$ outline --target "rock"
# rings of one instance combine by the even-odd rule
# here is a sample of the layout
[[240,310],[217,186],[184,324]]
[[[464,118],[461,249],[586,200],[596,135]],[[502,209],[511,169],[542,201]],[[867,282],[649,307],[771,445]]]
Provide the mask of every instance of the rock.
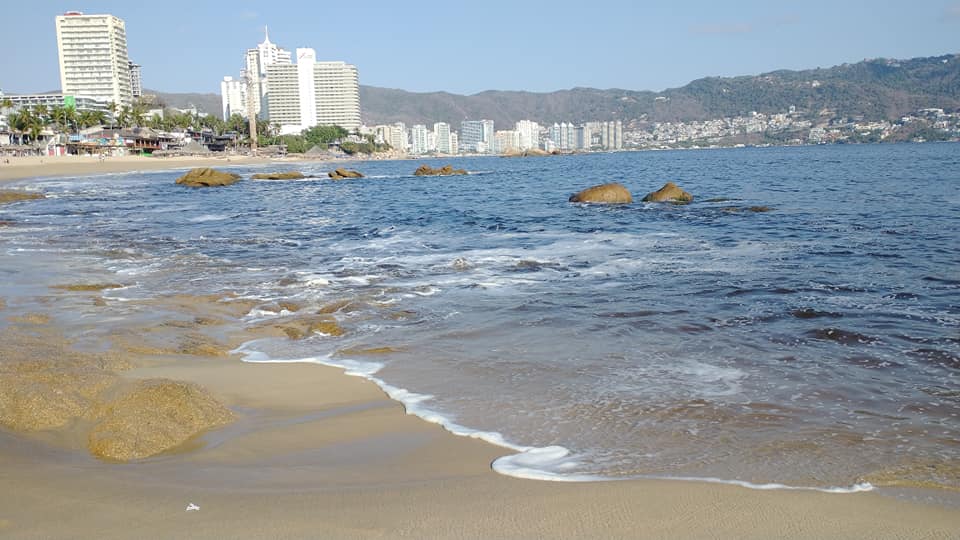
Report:
[[528,149],[523,151],[517,150],[510,151],[500,155],[503,157],[543,157],[553,155],[559,155],[559,151],[550,152],[540,149]]
[[287,172],[263,173],[259,173],[252,175],[252,179],[281,180],[300,179],[307,178],[300,171],[289,171]]
[[357,171],[353,170],[349,170],[342,168],[338,168],[333,171],[329,172],[328,173],[329,178],[336,180],[344,179],[349,178],[362,178],[365,176],[363,174]]
[[315,316],[305,316],[299,317],[279,323],[270,324],[263,327],[265,329],[272,329],[272,333],[279,330],[280,335],[285,335],[289,338],[294,340],[305,339],[315,333],[322,334],[333,337],[338,337],[345,334],[344,330],[331,315],[325,314],[319,314]]
[[414,174],[417,176],[438,176],[461,175],[465,175],[469,173],[463,169],[454,169],[449,164],[437,169],[432,168],[428,165],[425,164],[418,167]]
[[93,283],[91,284],[76,284],[54,285],[50,288],[67,291],[76,292],[96,292],[113,289],[123,288],[123,285],[112,283]]
[[672,182],[667,182],[662,188],[654,192],[649,193],[641,200],[644,202],[677,202],[685,203],[693,201],[693,196],[683,190]]
[[0,192],[0,204],[12,203],[27,200],[32,200],[45,198],[45,195],[41,193],[30,192],[26,191],[20,191],[4,190]]
[[756,213],[763,213],[768,212],[772,210],[772,208],[765,206],[758,206],[742,207],[730,206],[728,207],[722,207],[721,210],[728,213],[737,213],[743,211],[751,212]]
[[234,417],[232,412],[202,388],[194,384],[163,379],[152,379],[138,382],[133,389],[103,407],[102,419],[90,432],[88,438],[88,449],[93,455],[112,460],[125,461],[144,458],[155,455],[178,446],[206,430],[224,425],[232,421]]
[[231,185],[239,181],[241,177],[237,174],[224,172],[209,168],[196,168],[189,171],[185,174],[177,179],[175,183],[191,187],[215,187]]
[[618,183],[610,183],[591,187],[571,196],[569,202],[591,203],[614,204],[628,204],[632,202],[632,197],[627,188]]
[[308,335],[311,333],[317,333],[329,336],[336,337],[342,336],[345,332],[335,319],[325,319],[327,320],[322,320],[311,323],[308,327]]
[[112,385],[117,378],[114,374],[96,368],[71,365],[62,366],[50,361],[28,361],[4,365],[0,369],[0,424],[12,430],[25,431],[35,431],[61,428],[76,419],[92,417],[98,395]]

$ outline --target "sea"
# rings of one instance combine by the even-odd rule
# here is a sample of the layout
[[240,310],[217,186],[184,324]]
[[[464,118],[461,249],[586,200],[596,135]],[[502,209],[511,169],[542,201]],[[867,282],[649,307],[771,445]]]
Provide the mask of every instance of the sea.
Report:
[[[525,158],[475,157],[348,163],[367,177],[336,182],[324,178],[334,163],[308,162],[225,167],[245,177],[229,188],[192,189],[173,184],[183,170],[27,180],[11,186],[44,192],[48,198],[0,207],[0,266],[8,297],[42,298],[56,282],[110,281],[125,285],[103,294],[116,308],[73,315],[93,329],[124,317],[123,302],[177,295],[231,294],[257,304],[235,324],[255,325],[292,316],[278,302],[296,302],[308,313],[340,301],[334,315],[346,334],[249,340],[236,350],[237,361],[326,363],[373,381],[412,413],[459,435],[477,437],[505,447],[492,469],[509,476],[564,481],[651,478],[699,479],[754,487],[849,492],[894,485],[960,490],[960,143],[930,143],[624,152]],[[569,203],[569,195],[593,185],[619,181],[635,195],[633,204],[611,206]],[[643,203],[640,198],[671,180],[696,197],[691,204]],[[321,177],[290,181],[251,180],[253,172],[296,170]],[[465,176],[417,177],[412,174],[421,163],[467,169]]]

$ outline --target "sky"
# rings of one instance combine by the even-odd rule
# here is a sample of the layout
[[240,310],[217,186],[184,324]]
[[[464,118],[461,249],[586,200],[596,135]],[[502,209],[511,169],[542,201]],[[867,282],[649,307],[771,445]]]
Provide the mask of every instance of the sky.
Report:
[[291,51],[302,46],[316,49],[318,60],[340,60],[357,65],[361,84],[419,92],[442,91],[469,95],[486,90],[521,90],[541,92],[580,87],[658,91],[681,86],[700,77],[750,75],[781,69],[810,69],[880,57],[903,58],[960,53],[960,0],[811,0],[807,1],[775,0],[576,1],[560,0],[405,1],[357,0],[345,2],[287,0],[261,1],[162,0],[158,2],[75,0],[38,0],[5,3],[0,11],[0,89],[7,93],[52,91],[60,88],[54,18],[68,10],[113,14],[125,20],[130,60],[142,65],[143,87],[166,92],[219,92],[219,83],[227,74],[238,78],[245,50],[264,40],[264,26],[268,26],[271,41]]

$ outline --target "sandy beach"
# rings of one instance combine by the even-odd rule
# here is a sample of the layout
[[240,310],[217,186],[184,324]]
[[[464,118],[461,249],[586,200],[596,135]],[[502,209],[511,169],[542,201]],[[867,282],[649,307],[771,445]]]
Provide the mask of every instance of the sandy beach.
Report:
[[[700,482],[653,480],[594,482],[553,482],[515,479],[495,473],[489,464],[509,451],[476,439],[455,436],[406,412],[374,384],[321,364],[246,364],[233,349],[269,330],[242,329],[229,321],[245,307],[226,298],[168,298],[144,307],[156,320],[114,318],[111,328],[84,326],[84,313],[110,314],[121,306],[99,287],[74,284],[31,297],[0,286],[0,363],[27,360],[56,363],[50,350],[71,351],[107,344],[105,355],[122,359],[123,367],[109,368],[118,386],[147,378],[194,382],[234,412],[235,420],[160,455],[123,464],[96,458],[85,449],[87,424],[81,419],[54,430],[0,430],[0,537],[25,538],[600,538],[960,538],[960,512],[957,508],[908,500],[911,493],[882,490],[852,494],[756,489]],[[12,158],[0,167],[0,180],[144,170],[266,163],[262,158],[129,158],[90,158]]]
[[295,162],[299,158],[273,158],[242,156],[238,155],[211,157],[196,156],[164,157],[130,156],[108,157],[101,161],[95,156],[68,156],[58,156],[0,157],[0,181],[8,181],[28,178],[102,174],[124,172],[200,167],[208,167]]

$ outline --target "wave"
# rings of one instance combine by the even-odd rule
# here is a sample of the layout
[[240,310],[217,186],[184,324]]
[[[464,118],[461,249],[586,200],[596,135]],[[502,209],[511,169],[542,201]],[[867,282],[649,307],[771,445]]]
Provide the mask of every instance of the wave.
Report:
[[572,472],[580,465],[578,458],[566,447],[555,445],[540,447],[519,445],[510,441],[499,432],[477,430],[457,423],[452,418],[426,406],[433,396],[414,392],[394,386],[375,376],[384,367],[384,363],[343,359],[334,359],[329,355],[295,358],[274,358],[254,347],[271,339],[267,338],[245,342],[231,352],[242,355],[245,363],[313,363],[342,369],[346,375],[361,377],[374,383],[392,399],[402,404],[407,412],[425,421],[439,425],[454,435],[482,440],[489,443],[516,452],[496,459],[491,464],[492,470],[503,475],[523,479],[563,482],[583,482],[641,480],[662,480],[691,481],[732,485],[759,490],[794,490],[841,494],[871,491],[876,488],[866,481],[847,486],[816,487],[810,486],[794,486],[777,483],[755,483],[739,480],[708,477],[694,477],[659,475],[635,475],[623,477],[612,477]]

